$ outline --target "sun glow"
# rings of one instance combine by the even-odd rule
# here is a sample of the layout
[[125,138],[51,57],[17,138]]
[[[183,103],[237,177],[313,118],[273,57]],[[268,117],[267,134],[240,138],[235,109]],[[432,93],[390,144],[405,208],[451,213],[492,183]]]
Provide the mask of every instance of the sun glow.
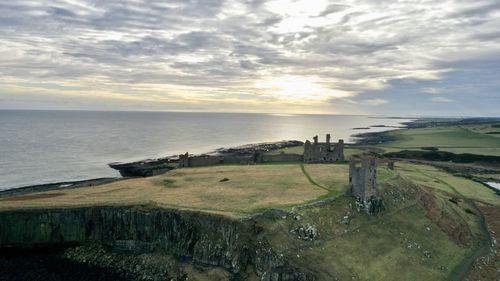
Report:
[[287,75],[265,80],[258,81],[255,85],[258,89],[261,89],[262,95],[271,97],[280,100],[291,102],[316,101],[324,101],[336,98],[340,98],[352,96],[352,93],[345,91],[327,88],[319,83],[316,78],[309,77],[295,76]]

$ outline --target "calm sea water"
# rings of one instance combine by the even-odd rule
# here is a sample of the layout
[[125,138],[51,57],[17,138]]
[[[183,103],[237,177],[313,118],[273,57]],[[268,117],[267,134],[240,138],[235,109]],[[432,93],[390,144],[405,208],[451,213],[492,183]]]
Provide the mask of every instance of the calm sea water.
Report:
[[224,113],[116,112],[61,111],[20,111],[0,110],[0,189],[7,189],[29,185],[103,177],[120,176],[116,171],[108,167],[107,163],[118,161],[130,161],[167,156],[186,152],[195,153],[209,152],[217,148],[252,143],[296,139],[301,140],[310,139],[318,133],[323,140],[326,133],[332,133],[332,139],[336,140],[340,138],[349,141],[352,134],[368,131],[380,131],[388,128],[373,128],[369,130],[352,130],[352,128],[374,125],[395,125],[408,120],[378,118],[362,116],[242,114]]

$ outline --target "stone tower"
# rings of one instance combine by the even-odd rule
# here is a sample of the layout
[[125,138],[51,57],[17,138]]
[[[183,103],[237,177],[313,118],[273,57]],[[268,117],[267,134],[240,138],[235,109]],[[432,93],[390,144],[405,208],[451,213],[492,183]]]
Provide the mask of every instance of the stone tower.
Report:
[[[349,189],[348,193],[353,196],[357,198],[362,202],[366,202],[377,195],[376,184],[376,163],[375,159],[364,158],[360,161],[357,161],[351,158],[349,164]],[[361,162],[361,165],[358,163]]]
[[190,164],[189,153],[187,152],[184,154],[179,155],[179,159],[178,166],[179,168],[186,167],[190,167]]
[[338,143],[331,143],[331,135],[327,133],[326,138],[326,142],[319,142],[318,136],[313,136],[313,144],[308,140],[306,140],[304,147],[303,159],[305,163],[331,163],[340,162],[344,161],[344,143],[342,139],[339,140]]

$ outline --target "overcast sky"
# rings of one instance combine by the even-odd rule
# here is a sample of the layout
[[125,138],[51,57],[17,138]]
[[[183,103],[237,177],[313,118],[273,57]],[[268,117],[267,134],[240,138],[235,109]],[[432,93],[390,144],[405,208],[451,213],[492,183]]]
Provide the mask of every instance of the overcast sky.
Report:
[[337,1],[315,0],[238,1],[220,0],[177,0],[171,1],[141,0],[18,0],[0,2],[0,108],[49,109],[212,111],[350,114],[500,116],[500,0],[400,0],[351,0]]

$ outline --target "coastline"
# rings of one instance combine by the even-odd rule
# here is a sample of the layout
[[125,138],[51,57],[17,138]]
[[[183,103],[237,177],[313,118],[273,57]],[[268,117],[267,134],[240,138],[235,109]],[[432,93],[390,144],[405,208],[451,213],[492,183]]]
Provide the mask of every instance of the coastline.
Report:
[[[88,179],[75,181],[65,181],[42,184],[30,185],[15,188],[0,190],[0,198],[22,195],[32,193],[41,192],[64,189],[70,189],[83,187],[95,186],[141,176],[123,175],[120,177],[91,178]],[[284,140],[280,141],[260,143],[246,144],[233,147],[223,147],[199,155],[245,155],[250,154],[257,150],[268,151],[280,149],[288,147],[303,145],[303,141],[293,140]],[[391,129],[387,131],[377,132],[370,132],[358,134],[352,134],[351,137],[355,139],[353,146],[357,146],[381,143],[380,141],[386,142],[393,139],[386,136],[387,132],[404,129],[406,129],[412,124],[423,119],[418,119],[408,122],[404,122],[398,127],[394,126],[376,125],[370,127],[386,127]],[[127,167],[132,166],[147,170],[151,166],[163,165],[166,162],[171,162],[176,163],[178,156],[168,156],[155,159],[146,159],[133,162],[121,163],[115,162],[108,164],[111,168],[124,166]],[[152,176],[146,173],[142,176]]]
[[[401,130],[410,129],[427,128],[449,126],[471,125],[488,123],[500,121],[500,118],[492,117],[478,117],[474,118],[418,118],[411,121],[401,123],[402,126],[393,130],[389,130],[380,132],[366,132],[352,135],[355,140],[354,146],[374,145],[388,142],[396,140],[390,134],[390,132]],[[390,127],[394,128],[394,126],[383,126],[386,127]],[[377,125],[372,127],[381,127]]]
[[[65,181],[42,184],[24,186],[10,189],[0,190],[0,198],[23,195],[33,193],[65,189],[70,189],[84,187],[96,186],[137,177],[146,176],[153,176],[148,169],[160,166],[171,165],[177,163],[179,156],[168,156],[156,159],[148,159],[127,163],[118,163],[116,162],[108,164],[110,168],[117,169],[123,167],[129,167],[135,170],[142,170],[140,175],[132,175],[117,177],[93,178],[75,181]],[[268,151],[296,146],[303,145],[303,141],[291,140],[286,141],[282,141],[248,144],[226,148],[219,148],[213,151],[202,154],[200,155],[245,155],[250,154],[257,150]]]
[[[141,176],[137,175],[125,174],[120,177],[91,178],[83,180],[73,181],[65,181],[42,184],[30,185],[2,190],[0,190],[0,198],[22,195],[32,193],[41,192],[64,189],[69,189],[83,187],[95,186]],[[303,145],[303,141],[293,140],[282,140],[280,141],[259,143],[245,144],[233,147],[223,147],[199,155],[222,155],[226,156],[233,155],[251,155],[255,150],[268,151]],[[147,170],[151,167],[170,165],[178,161],[178,156],[169,156],[155,159],[146,159],[138,161],[124,163],[114,162],[107,164],[112,168],[117,170],[122,167],[131,167],[135,170],[139,169],[145,171],[142,176],[152,176],[152,174],[148,174]],[[364,141],[373,137],[377,138],[387,131],[381,132],[374,132],[359,134],[354,134],[350,136],[357,139],[353,145],[359,145],[359,141]],[[404,122],[401,127],[389,126],[385,127],[394,129],[389,131],[406,128],[408,122]],[[377,128],[383,125],[375,125]]]
[[75,181],[67,181],[50,183],[46,184],[32,185],[9,189],[3,190],[0,191],[0,199],[6,197],[23,195],[31,193],[42,192],[63,189],[72,189],[81,187],[85,187],[96,186],[113,182],[128,179],[124,177],[116,178],[97,178]]

